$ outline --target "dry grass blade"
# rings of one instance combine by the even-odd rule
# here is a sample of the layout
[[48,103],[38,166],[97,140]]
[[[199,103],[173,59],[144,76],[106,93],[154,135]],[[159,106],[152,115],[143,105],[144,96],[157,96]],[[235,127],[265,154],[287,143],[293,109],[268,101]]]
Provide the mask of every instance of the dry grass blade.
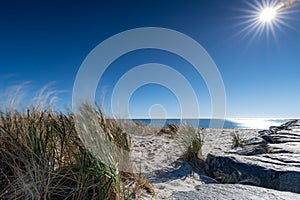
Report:
[[137,199],[139,196],[139,191],[140,189],[144,189],[149,193],[153,195],[155,195],[154,189],[153,188],[151,184],[149,183],[148,182],[146,179],[138,179],[135,185],[133,192],[135,198]]

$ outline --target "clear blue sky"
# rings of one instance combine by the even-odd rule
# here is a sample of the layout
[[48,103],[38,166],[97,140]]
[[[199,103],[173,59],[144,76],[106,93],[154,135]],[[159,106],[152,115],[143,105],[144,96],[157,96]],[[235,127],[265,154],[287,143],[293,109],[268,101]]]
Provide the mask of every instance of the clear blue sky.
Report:
[[[181,1],[177,0],[169,1],[165,0],[107,1],[20,1],[12,0],[0,2],[0,91],[4,91],[9,85],[17,84],[30,81],[33,88],[39,88],[54,81],[53,89],[65,91],[59,95],[61,105],[71,105],[72,87],[78,70],[82,62],[89,52],[101,42],[113,35],[126,30],[141,27],[163,27],[182,32],[199,42],[207,51],[216,63],[223,78],[227,97],[227,117],[260,117],[293,118],[300,117],[300,94],[299,90],[300,82],[300,6],[293,8],[295,12],[288,15],[287,23],[293,28],[284,27],[280,30],[276,28],[276,40],[272,37],[267,38],[265,34],[252,38],[254,33],[250,33],[246,38],[243,34],[237,34],[243,27],[243,9],[251,8],[241,0],[201,0]],[[197,92],[202,117],[210,116],[210,98],[206,87],[201,77],[195,76],[192,68],[183,60],[175,55],[156,50],[136,51],[121,57],[112,64],[99,84],[99,93],[105,91],[107,101],[114,85],[124,72],[136,65],[152,62],[162,63],[173,67],[186,75]],[[153,104],[163,104],[168,111],[170,117],[176,117],[178,113],[178,102],[169,90],[155,85],[148,85],[138,90],[132,97],[131,108],[133,113],[137,116],[143,116]]]

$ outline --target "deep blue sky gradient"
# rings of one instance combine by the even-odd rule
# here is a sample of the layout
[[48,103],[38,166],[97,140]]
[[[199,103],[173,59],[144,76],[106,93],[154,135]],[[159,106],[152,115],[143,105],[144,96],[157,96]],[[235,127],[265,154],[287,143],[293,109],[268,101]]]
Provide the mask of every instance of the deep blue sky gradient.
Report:
[[[165,0],[107,1],[20,1],[13,0],[0,2],[0,91],[4,91],[10,84],[16,84],[29,81],[35,89],[54,81],[53,88],[64,91],[60,96],[60,105],[66,105],[70,107],[73,84],[78,70],[82,62],[89,52],[101,42],[113,35],[129,29],[148,26],[170,28],[188,35],[200,43],[207,51],[215,61],[223,78],[227,96],[227,117],[251,117],[300,118],[300,95],[299,91],[300,79],[300,9],[299,5],[292,10],[296,11],[288,15],[287,23],[294,28],[282,27],[282,31],[276,28],[276,38],[267,38],[265,34],[251,39],[253,32],[244,39],[243,34],[237,34],[244,26],[238,25],[245,20],[240,17],[246,13],[241,10],[251,8],[241,0],[192,0],[188,1],[178,0],[169,1]],[[175,68],[187,76],[197,93],[200,105],[201,117],[210,116],[210,98],[206,87],[201,77],[196,76],[191,66],[183,60],[166,52],[151,50],[133,52],[121,57],[112,64],[99,84],[99,93],[106,93],[105,103],[108,103],[111,90],[120,76],[134,66],[150,62],[156,62],[166,64]],[[157,103],[165,105],[170,117],[178,116],[178,102],[168,89],[153,85],[141,88],[133,95],[130,107],[136,116],[144,116],[151,105]]]

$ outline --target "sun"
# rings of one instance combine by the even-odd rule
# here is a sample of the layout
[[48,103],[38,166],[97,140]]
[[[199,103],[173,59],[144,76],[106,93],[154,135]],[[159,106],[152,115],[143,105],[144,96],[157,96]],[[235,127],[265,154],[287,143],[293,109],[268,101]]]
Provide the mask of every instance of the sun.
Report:
[[245,2],[249,8],[242,10],[243,14],[241,17],[242,20],[240,24],[243,28],[236,35],[242,35],[244,39],[250,35],[252,39],[266,35],[267,39],[271,36],[276,39],[276,33],[278,30],[282,30],[282,26],[290,26],[286,23],[287,16],[285,15],[289,12],[283,12],[278,5],[278,1],[270,0],[252,1],[246,0]]
[[273,19],[274,20],[276,17],[277,13],[277,9],[274,7],[268,7],[264,9],[263,9],[260,14],[259,17],[260,21],[266,23],[271,23]]

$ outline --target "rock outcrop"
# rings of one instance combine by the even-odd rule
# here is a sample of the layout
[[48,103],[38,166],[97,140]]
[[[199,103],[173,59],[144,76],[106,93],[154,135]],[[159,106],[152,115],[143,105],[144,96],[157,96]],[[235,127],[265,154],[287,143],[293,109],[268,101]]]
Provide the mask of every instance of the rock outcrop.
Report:
[[[251,137],[247,134],[248,139],[243,140],[243,145],[239,147],[235,148],[226,145],[214,149],[207,154],[206,165],[207,171],[209,175],[217,180],[221,183],[237,183],[257,186],[279,190],[300,193],[300,120],[287,123],[277,127],[272,127],[268,130],[260,131],[253,133]],[[227,145],[228,143],[228,136],[227,138]]]
[[280,200],[289,199],[293,200],[300,199],[300,194],[297,194],[289,192],[285,192],[269,189],[259,187],[242,185],[238,184],[204,184],[195,187],[196,191],[187,191],[175,192],[173,195],[174,199],[183,200],[191,200],[189,199],[198,200],[210,200],[215,199],[230,200],[234,199],[253,200]]

